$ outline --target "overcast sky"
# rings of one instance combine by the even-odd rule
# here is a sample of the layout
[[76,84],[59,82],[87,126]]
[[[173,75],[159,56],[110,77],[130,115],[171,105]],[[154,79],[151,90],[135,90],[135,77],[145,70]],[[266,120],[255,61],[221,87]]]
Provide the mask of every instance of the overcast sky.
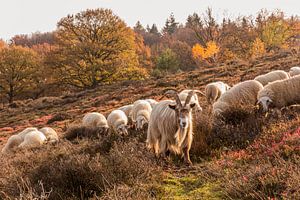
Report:
[[300,15],[300,0],[146,0],[60,0],[0,0],[0,37],[6,40],[17,34],[27,34],[38,31],[44,32],[54,30],[59,19],[69,14],[74,13],[90,8],[110,8],[126,22],[129,26],[133,26],[139,19],[143,25],[156,23],[160,29],[163,25],[167,17],[173,12],[177,21],[184,23],[188,15],[196,12],[201,14],[205,11],[207,7],[212,7],[217,18],[221,19],[223,15],[235,17],[239,15],[245,15],[256,14],[260,9],[265,8],[269,10],[280,9],[289,15]]

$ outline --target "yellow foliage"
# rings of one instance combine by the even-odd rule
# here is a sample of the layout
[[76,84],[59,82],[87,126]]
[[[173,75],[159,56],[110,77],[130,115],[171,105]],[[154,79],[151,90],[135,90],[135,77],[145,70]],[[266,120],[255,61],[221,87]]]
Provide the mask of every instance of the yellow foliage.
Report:
[[219,48],[217,44],[213,41],[210,41],[206,43],[206,48],[203,47],[199,44],[194,45],[192,49],[192,53],[194,58],[203,60],[214,56],[215,55],[219,52]]
[[253,57],[261,56],[266,53],[265,43],[263,41],[262,42],[260,38],[256,38],[252,44],[251,45],[250,52],[250,56]]

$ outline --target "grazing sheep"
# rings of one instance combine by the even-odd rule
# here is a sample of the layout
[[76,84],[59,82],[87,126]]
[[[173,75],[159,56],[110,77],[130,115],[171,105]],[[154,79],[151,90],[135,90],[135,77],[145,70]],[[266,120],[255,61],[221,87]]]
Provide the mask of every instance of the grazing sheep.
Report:
[[49,127],[45,127],[41,129],[38,130],[43,133],[47,139],[47,142],[54,143],[59,141],[58,135],[57,134],[55,130]]
[[107,120],[109,128],[115,133],[117,133],[121,135],[128,135],[127,127],[128,119],[126,115],[123,111],[119,110],[114,110],[108,115]]
[[47,139],[43,133],[39,131],[32,131],[28,133],[27,133],[24,138],[24,141],[17,147],[22,148],[33,147],[42,145]]
[[287,79],[289,78],[289,74],[286,72],[282,70],[274,70],[276,71],[272,71],[266,74],[260,75],[254,78],[254,80],[258,81],[259,82],[264,86],[268,84],[269,83],[279,80]]
[[83,118],[82,122],[83,126],[90,127],[101,127],[105,129],[105,130],[108,129],[108,124],[106,119],[105,116],[100,113],[96,112],[90,112],[92,113],[87,113]]
[[126,115],[128,118],[129,119],[131,119],[131,115],[133,106],[133,104],[129,104],[131,105],[126,105],[119,108],[118,109],[118,110],[122,110]]
[[300,67],[298,66],[294,66],[296,67],[292,67],[289,72],[289,75],[292,77],[300,74]]
[[145,99],[146,102],[147,100],[148,104],[149,102],[152,108],[158,103],[156,100],[152,99]]
[[263,87],[261,83],[255,80],[249,80],[237,84],[235,85],[229,90],[222,95],[213,105],[213,111],[212,111],[214,116],[219,116],[223,114],[225,112],[238,106],[240,106],[255,105],[257,100],[257,97],[256,99],[258,93]]
[[204,96],[205,96],[205,94],[198,90],[193,90],[188,89],[181,91],[178,96],[180,97],[179,98],[181,102],[185,102],[185,101],[187,98],[190,92],[193,91],[193,96],[191,98],[190,103],[195,103],[196,107],[197,112],[198,111],[202,111],[202,108],[199,103],[198,97],[196,93],[198,93]]
[[230,89],[230,88],[231,87],[223,82],[219,81],[217,82],[209,83],[205,88],[205,93],[208,103],[211,104],[218,100],[222,94],[226,92],[226,91]]
[[13,149],[17,147],[23,142],[22,138],[18,135],[12,135],[8,140],[1,152],[4,154],[11,153]]
[[194,91],[190,91],[185,99],[185,101],[181,101],[177,92],[173,91],[167,91],[168,94],[173,94],[175,101],[169,100],[165,100],[160,102],[155,105],[152,111],[148,128],[147,137],[147,144],[148,148],[153,149],[157,156],[161,155],[164,157],[171,151],[178,154],[184,153],[184,159],[186,163],[191,164],[189,153],[191,146],[193,138],[193,134],[192,127],[193,129],[192,114],[192,108],[196,106],[196,103],[191,101],[194,95]]
[[264,112],[266,112],[271,108],[275,108],[280,109],[286,106],[289,106],[295,104],[299,104],[300,102],[300,76],[294,76],[294,77],[284,80],[276,81],[267,85],[261,90],[259,92],[257,96],[257,102],[260,107],[262,107]]
[[137,100],[133,105],[132,114],[132,118],[133,124],[136,124],[136,129],[139,130],[143,129],[144,125],[149,123],[151,111],[152,111],[152,108],[149,102],[145,100]]

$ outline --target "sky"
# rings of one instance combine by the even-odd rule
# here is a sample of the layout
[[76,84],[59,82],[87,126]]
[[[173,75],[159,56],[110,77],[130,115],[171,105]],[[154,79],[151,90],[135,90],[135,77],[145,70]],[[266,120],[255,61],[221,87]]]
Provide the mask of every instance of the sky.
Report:
[[159,28],[163,27],[165,22],[169,15],[173,12],[177,21],[184,24],[188,15],[196,12],[200,14],[204,13],[208,6],[212,8],[216,18],[220,20],[224,16],[236,17],[240,15],[254,15],[263,8],[271,11],[277,9],[284,11],[288,15],[296,15],[300,16],[300,0],[146,0],[60,0],[0,0],[0,38],[7,40],[17,34],[29,34],[37,31],[44,32],[56,30],[56,24],[61,18],[90,8],[108,8],[112,9],[114,13],[121,17],[129,26],[133,26],[139,20],[144,25],[156,23]]

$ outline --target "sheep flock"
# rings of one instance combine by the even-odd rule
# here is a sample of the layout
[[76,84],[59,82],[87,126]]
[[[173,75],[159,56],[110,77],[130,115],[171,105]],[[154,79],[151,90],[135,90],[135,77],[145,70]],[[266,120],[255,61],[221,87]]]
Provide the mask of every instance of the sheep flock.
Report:
[[[300,67],[292,67],[288,73],[282,70],[275,70],[258,76],[251,80],[244,81],[231,86],[223,82],[218,81],[207,84],[204,92],[194,89],[188,88],[180,92],[172,89],[166,91],[162,94],[162,98],[158,100],[150,99],[139,99],[131,104],[120,107],[110,112],[107,117],[100,113],[96,112],[86,113],[82,120],[81,127],[101,128],[105,134],[116,134],[125,137],[128,135],[128,129],[133,128],[146,135],[145,145],[159,157],[165,158],[171,153],[182,155],[185,163],[192,164],[189,154],[193,140],[193,116],[202,112],[202,108],[197,95],[205,96],[208,104],[212,106],[210,110],[213,120],[220,120],[224,117],[224,113],[237,107],[248,109],[257,110],[263,114],[275,109],[280,112],[282,109],[292,105],[300,104]],[[59,138],[55,130],[49,127],[38,129],[34,127],[30,127],[10,137],[0,153],[10,155],[18,149],[41,146],[47,143],[55,143],[59,142]],[[161,99],[168,97],[172,99]]]

